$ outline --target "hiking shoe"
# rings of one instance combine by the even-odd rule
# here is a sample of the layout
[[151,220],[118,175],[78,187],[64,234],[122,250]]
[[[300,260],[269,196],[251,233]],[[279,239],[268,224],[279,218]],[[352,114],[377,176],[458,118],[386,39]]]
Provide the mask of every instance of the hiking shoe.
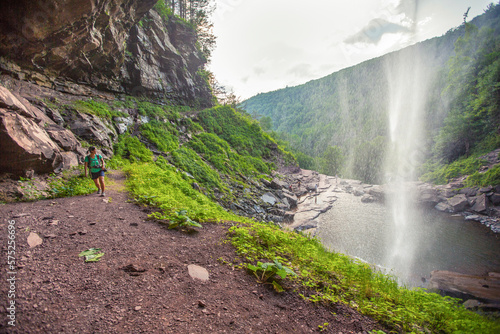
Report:
[[105,197],[106,196],[105,192],[102,192],[100,196],[101,197]]
[[100,188],[97,192],[97,195],[100,195],[101,194],[101,190]]

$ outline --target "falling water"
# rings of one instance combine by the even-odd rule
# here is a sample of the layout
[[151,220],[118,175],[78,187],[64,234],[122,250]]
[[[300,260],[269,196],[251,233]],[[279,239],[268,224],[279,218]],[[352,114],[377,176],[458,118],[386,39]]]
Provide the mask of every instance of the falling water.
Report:
[[412,181],[416,181],[416,167],[421,163],[423,136],[423,123],[426,101],[426,90],[429,82],[428,78],[430,74],[420,62],[419,47],[412,47],[391,57],[385,64],[388,86],[389,143],[387,152],[386,169],[386,180],[388,188],[388,203],[392,217],[393,228],[387,241],[389,249],[386,262],[390,268],[395,268],[398,276],[403,280],[408,280],[413,260],[419,246],[418,233],[411,233],[423,223],[416,205],[415,192],[411,190]]

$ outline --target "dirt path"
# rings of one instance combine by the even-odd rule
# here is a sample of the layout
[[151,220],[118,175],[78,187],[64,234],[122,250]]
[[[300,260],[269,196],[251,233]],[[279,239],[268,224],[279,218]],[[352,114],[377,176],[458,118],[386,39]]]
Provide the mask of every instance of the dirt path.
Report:
[[[127,201],[127,194],[123,189],[124,174],[116,172],[109,175],[115,184],[106,191],[108,197],[104,198],[93,195],[25,203],[0,205],[0,227],[2,243],[2,263],[0,315],[0,332],[15,333],[307,333],[319,331],[319,326],[329,322],[325,333],[364,333],[374,327],[374,322],[343,306],[329,308],[305,302],[293,292],[277,294],[266,286],[256,283],[254,277],[241,270],[234,270],[220,259],[230,261],[236,256],[231,245],[223,242],[229,224],[208,224],[196,234],[190,235],[167,229],[159,224],[148,220],[144,209]],[[15,221],[16,260],[17,267],[12,271],[7,267],[8,225]],[[91,247],[102,248],[105,254],[98,263],[86,263],[77,254]],[[210,275],[208,281],[195,280],[189,275],[187,266],[194,264],[207,268]],[[15,328],[8,325],[8,302],[15,301]],[[42,244],[31,248],[26,241],[31,232],[43,238]],[[15,286],[10,285],[6,280],[15,276]],[[13,287],[15,291],[15,298],[7,297]]]

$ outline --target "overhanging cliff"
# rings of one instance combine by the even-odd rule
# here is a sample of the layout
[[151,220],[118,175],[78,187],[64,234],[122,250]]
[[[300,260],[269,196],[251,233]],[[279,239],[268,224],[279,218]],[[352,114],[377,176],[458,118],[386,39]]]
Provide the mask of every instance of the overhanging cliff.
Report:
[[193,28],[174,17],[164,19],[152,8],[158,0],[5,0],[0,4],[2,16],[0,20],[0,69],[2,73],[8,73],[22,80],[26,80],[42,86],[77,95],[96,95],[98,91],[146,96],[165,101],[173,100],[177,103],[205,106],[211,105],[211,91],[199,72],[206,61],[196,46],[196,34]]

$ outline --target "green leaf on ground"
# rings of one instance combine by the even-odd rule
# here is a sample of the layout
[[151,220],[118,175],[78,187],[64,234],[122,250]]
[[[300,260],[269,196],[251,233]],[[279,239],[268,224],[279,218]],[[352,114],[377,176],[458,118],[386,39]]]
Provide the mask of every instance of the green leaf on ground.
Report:
[[96,262],[100,260],[100,259],[104,254],[104,252],[101,252],[101,248],[91,248],[89,249],[84,251],[79,254],[80,257],[85,256],[85,262]]

